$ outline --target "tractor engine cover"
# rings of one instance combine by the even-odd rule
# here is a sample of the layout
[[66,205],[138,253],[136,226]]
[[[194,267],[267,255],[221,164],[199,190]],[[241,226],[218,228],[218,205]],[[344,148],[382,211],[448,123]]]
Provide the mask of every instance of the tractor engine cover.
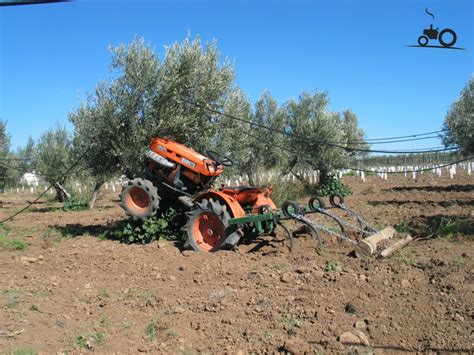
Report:
[[150,147],[151,151],[164,158],[169,162],[175,163],[176,165],[180,165],[197,174],[209,177],[220,176],[223,172],[223,168],[221,165],[217,165],[215,161],[204,156],[194,150],[174,141],[165,138],[157,137],[151,139]]

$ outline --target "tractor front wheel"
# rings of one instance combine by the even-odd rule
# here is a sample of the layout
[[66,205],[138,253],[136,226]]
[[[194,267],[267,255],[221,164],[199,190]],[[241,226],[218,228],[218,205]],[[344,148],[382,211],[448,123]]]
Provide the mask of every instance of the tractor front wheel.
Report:
[[418,38],[418,44],[423,47],[427,45],[429,41],[428,37],[423,35]]
[[139,178],[128,181],[124,187],[120,196],[121,201],[120,205],[125,211],[129,215],[135,220],[145,220],[149,217],[155,214],[159,206],[159,197],[156,188],[151,181]]
[[240,238],[237,230],[234,226],[229,227],[228,220],[231,218],[226,206],[212,199],[203,199],[202,201],[195,203],[195,207],[190,211],[185,213],[188,217],[187,224],[181,229],[187,233],[188,238],[184,248],[192,249],[198,251],[214,252],[220,249],[226,249],[230,248],[236,244]]

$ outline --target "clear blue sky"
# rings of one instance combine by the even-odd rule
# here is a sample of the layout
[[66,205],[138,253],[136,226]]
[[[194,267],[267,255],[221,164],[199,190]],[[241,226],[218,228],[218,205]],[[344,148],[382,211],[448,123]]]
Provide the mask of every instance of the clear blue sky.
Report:
[[[183,39],[188,31],[207,40],[216,39],[220,50],[225,57],[235,61],[236,82],[254,102],[263,90],[268,90],[282,103],[305,90],[325,90],[329,92],[332,110],[352,108],[369,138],[403,135],[440,129],[446,112],[473,72],[473,0],[414,0],[392,1],[387,0],[277,1],[119,1],[79,0],[75,2],[0,8],[0,117],[8,122],[7,128],[11,135],[13,148],[24,144],[30,134],[35,138],[58,122],[67,123],[67,113],[78,106],[88,92],[92,92],[99,79],[107,78],[110,59],[108,46],[131,42],[134,36],[142,36],[156,47],[156,53],[163,55],[164,46]],[[439,28],[452,27],[459,37],[455,47],[463,47],[468,50],[454,50],[405,47],[417,43],[417,38],[432,21],[425,11],[426,6],[435,16],[434,25]],[[421,148],[439,145],[438,140],[382,146],[378,148]]]

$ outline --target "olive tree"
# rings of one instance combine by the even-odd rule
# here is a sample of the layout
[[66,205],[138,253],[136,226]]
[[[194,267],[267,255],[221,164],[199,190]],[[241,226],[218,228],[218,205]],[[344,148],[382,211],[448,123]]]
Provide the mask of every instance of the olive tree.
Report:
[[51,129],[42,134],[37,143],[36,165],[39,172],[42,176],[44,180],[51,184],[54,187],[58,201],[63,202],[70,197],[69,193],[65,190],[64,185],[68,177],[64,175],[71,165],[71,139],[65,127],[59,125],[55,128]]
[[107,81],[103,81],[98,84],[95,92],[76,110],[70,113],[69,118],[75,128],[75,142],[80,152],[93,146],[92,152],[85,157],[85,165],[97,182],[91,207],[104,180],[113,175],[124,174],[130,177],[141,173],[144,153],[152,136],[166,136],[198,149],[204,149],[215,133],[215,129],[211,113],[195,105],[210,107],[217,109],[222,108],[225,97],[230,90],[234,79],[233,66],[228,62],[222,62],[215,41],[203,46],[199,38],[192,40],[188,37],[183,42],[167,47],[162,60],[155,54],[153,48],[142,39],[135,39],[128,45],[121,45],[111,49],[112,57],[111,71],[116,75]]
[[0,191],[4,192],[5,185],[9,178],[12,172],[9,167],[8,160],[10,156],[10,136],[6,130],[6,122],[0,119]]
[[364,132],[359,128],[357,116],[350,110],[346,110],[342,114],[329,110],[329,100],[326,92],[303,92],[297,100],[290,100],[286,105],[286,111],[287,123],[285,131],[289,133],[287,138],[288,156],[287,171],[294,173],[296,167],[308,165],[320,172],[321,183],[325,184],[328,180],[332,170],[344,167],[351,159],[365,155],[357,150],[367,149],[368,145],[364,142]]
[[468,83],[461,92],[459,99],[452,104],[444,120],[444,128],[447,130],[443,140],[446,146],[458,145],[463,153],[470,154],[474,153],[474,78],[471,77]]

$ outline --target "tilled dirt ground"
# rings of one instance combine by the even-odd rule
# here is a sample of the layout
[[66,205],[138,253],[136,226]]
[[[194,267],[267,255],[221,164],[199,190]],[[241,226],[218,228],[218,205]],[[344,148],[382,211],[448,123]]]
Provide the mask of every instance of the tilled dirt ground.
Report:
[[[474,297],[473,231],[474,227],[474,178],[460,173],[454,180],[436,179],[425,173],[418,181],[402,177],[390,177],[387,182],[371,176],[366,184],[353,177],[345,180],[354,192],[345,202],[377,226],[392,225],[410,229],[422,238],[387,260],[361,260],[350,256],[351,246],[327,238],[322,256],[314,252],[315,242],[306,234],[295,239],[294,250],[290,254],[284,242],[265,237],[253,243],[239,246],[237,250],[211,254],[183,251],[175,243],[164,241],[143,245],[128,245],[98,237],[105,224],[126,218],[116,202],[118,195],[106,194],[100,201],[98,211],[64,212],[45,202],[37,204],[2,227],[3,233],[29,244],[26,250],[0,249],[0,351],[7,353],[29,349],[38,353],[79,352],[121,353],[158,352],[191,354],[200,352],[211,353],[336,352],[385,353],[417,351],[473,353],[474,349],[473,319]],[[34,197],[26,194],[2,195],[1,218],[9,215]],[[443,238],[431,237],[440,221],[461,232]],[[356,347],[345,343],[349,335],[366,344]]]

